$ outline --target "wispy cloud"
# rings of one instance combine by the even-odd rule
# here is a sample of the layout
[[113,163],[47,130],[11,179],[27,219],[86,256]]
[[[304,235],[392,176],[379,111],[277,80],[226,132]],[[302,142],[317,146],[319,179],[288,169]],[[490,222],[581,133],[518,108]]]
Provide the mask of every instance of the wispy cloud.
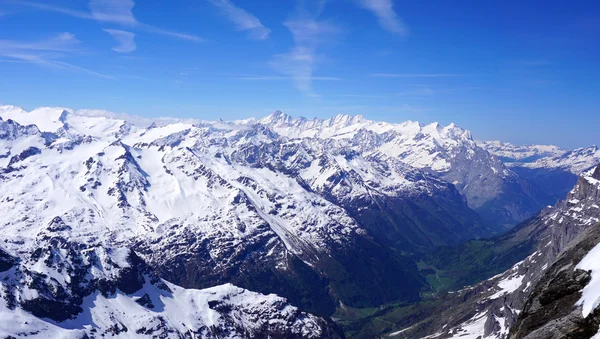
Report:
[[27,63],[27,62],[22,60],[8,59],[0,59],[0,63]]
[[442,73],[433,73],[429,74],[425,73],[420,74],[398,73],[374,73],[369,76],[377,77],[400,78],[416,78],[439,77],[458,77],[466,75],[464,74]]
[[106,74],[101,73],[88,69],[65,62],[43,58],[42,56],[30,54],[19,54],[3,53],[2,55],[9,58],[13,58],[25,62],[35,64],[42,66],[46,66],[50,68],[65,70],[88,75],[100,78],[107,79],[115,79],[114,77]]
[[232,3],[230,0],[207,0],[220,10],[235,26],[237,30],[248,32],[250,38],[254,39],[263,40],[269,37],[271,30],[263,25],[257,17]]
[[134,26],[139,29],[150,33],[154,33],[160,35],[176,38],[178,39],[191,41],[196,42],[203,42],[207,40],[195,35],[167,30],[154,26],[138,22],[139,23]]
[[376,16],[380,26],[387,31],[403,36],[407,36],[409,33],[409,29],[402,20],[396,13],[393,7],[392,0],[355,0],[360,6],[372,12]]
[[135,2],[131,0],[90,0],[89,5],[91,14],[94,19],[99,21],[117,23],[123,25],[135,26],[138,22],[135,18],[132,11],[135,4]]
[[103,30],[109,34],[117,41],[118,45],[112,48],[114,51],[120,53],[129,53],[135,51],[137,47],[134,40],[135,38],[135,34],[131,32],[119,30],[111,29],[105,29]]
[[45,40],[29,42],[5,40],[0,40],[0,51],[22,50],[37,51],[65,52],[74,50],[80,42],[72,33],[64,32]]
[[7,40],[0,40],[0,56],[8,59],[1,62],[20,62],[29,63],[51,68],[64,70],[106,79],[114,79],[114,77],[65,62],[57,59],[64,57],[65,53],[74,51],[79,41],[72,33],[62,33],[48,39],[44,40],[30,42]]
[[271,66],[278,72],[291,79],[295,87],[300,91],[309,96],[319,96],[313,91],[312,82],[317,79],[313,75],[321,58],[317,52],[318,48],[331,42],[332,38],[340,32],[340,28],[328,21],[323,21],[318,19],[323,9],[324,1],[317,2],[317,10],[310,11],[305,8],[300,8],[295,18],[284,22],[284,24],[292,34],[295,44],[293,48],[286,53],[278,54],[274,56],[271,62]]
[[20,0],[14,0],[13,3],[40,10],[58,13],[86,20],[94,20],[100,22],[117,24],[134,28],[151,33],[173,37],[186,40],[199,42],[205,40],[200,37],[194,35],[167,30],[137,21],[132,11],[135,4],[132,0],[91,0],[89,3],[90,12],[76,10],[54,5],[37,2]]

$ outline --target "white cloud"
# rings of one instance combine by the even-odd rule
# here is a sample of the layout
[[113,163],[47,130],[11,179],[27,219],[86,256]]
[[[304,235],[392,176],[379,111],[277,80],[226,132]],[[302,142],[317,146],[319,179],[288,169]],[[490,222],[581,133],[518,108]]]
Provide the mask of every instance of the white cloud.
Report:
[[72,33],[62,33],[48,39],[44,40],[30,42],[7,40],[0,40],[0,56],[8,59],[1,62],[21,62],[34,64],[46,67],[84,74],[100,78],[109,79],[114,79],[114,77],[58,60],[68,53],[74,51],[76,46],[79,42]]
[[263,40],[268,38],[271,30],[263,25],[257,17],[243,9],[238,7],[229,0],[207,0],[220,10],[235,26],[237,30],[244,31],[248,31],[249,36],[254,39]]
[[196,35],[189,34],[183,33],[167,30],[154,26],[138,22],[135,28],[151,33],[177,38],[182,40],[186,40],[196,42],[202,42],[206,40]]
[[295,45],[289,52],[275,55],[271,63],[272,67],[277,71],[292,79],[294,86],[302,92],[310,96],[316,96],[312,88],[312,82],[316,79],[313,74],[321,57],[317,52],[319,47],[329,42],[332,36],[340,31],[338,27],[327,21],[319,21],[315,18],[304,14],[300,18],[283,23],[291,31]]
[[5,51],[16,50],[44,51],[63,52],[72,51],[80,42],[72,33],[64,32],[48,39],[39,41],[27,42],[4,40],[0,40],[0,49]]
[[114,77],[109,75],[97,72],[78,66],[69,63],[56,60],[47,59],[39,55],[29,54],[15,54],[0,52],[0,55],[20,61],[35,64],[42,66],[46,66],[52,68],[65,70],[73,72],[80,73],[100,78],[107,79],[115,79]]
[[135,51],[137,47],[134,40],[135,34],[131,32],[119,30],[111,29],[104,29],[104,31],[110,34],[119,44],[113,48],[114,51],[120,53],[129,53]]
[[134,28],[151,33],[197,42],[204,41],[201,37],[194,35],[172,31],[137,21],[132,12],[134,2],[130,0],[92,0],[89,2],[90,12],[79,11],[54,5],[50,5],[43,3],[29,1],[15,0],[14,3],[39,10],[58,13],[82,19],[113,23]]
[[131,0],[90,0],[89,5],[90,11],[93,18],[99,21],[118,23],[118,24],[134,26],[138,23],[133,14],[132,10],[135,4],[135,2]]
[[390,32],[403,36],[407,36],[409,33],[408,27],[404,23],[398,16],[394,10],[392,0],[356,0],[360,6],[372,12],[376,16],[380,26],[384,29]]

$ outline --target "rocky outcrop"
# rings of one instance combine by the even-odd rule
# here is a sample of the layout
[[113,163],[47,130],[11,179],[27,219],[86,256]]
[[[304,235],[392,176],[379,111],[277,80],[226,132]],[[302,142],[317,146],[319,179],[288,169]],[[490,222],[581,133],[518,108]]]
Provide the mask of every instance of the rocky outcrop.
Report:
[[541,278],[528,298],[516,323],[511,329],[510,338],[519,339],[524,338],[531,339],[554,338],[590,338],[600,331],[600,310],[596,310],[586,317],[583,316],[582,307],[578,302],[582,296],[581,292],[591,279],[589,272],[576,268],[577,264],[600,242],[600,223],[570,243],[564,251]]

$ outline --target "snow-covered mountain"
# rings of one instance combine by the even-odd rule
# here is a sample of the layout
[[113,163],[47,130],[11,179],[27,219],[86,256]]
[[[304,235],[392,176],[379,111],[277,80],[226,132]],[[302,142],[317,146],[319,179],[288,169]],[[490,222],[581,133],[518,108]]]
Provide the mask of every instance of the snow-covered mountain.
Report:
[[564,198],[576,182],[579,175],[600,163],[600,150],[595,146],[570,150],[562,149],[556,146],[544,145],[515,146],[509,143],[494,142],[477,142],[480,146],[498,157],[514,172],[524,179],[529,181],[554,202]]
[[[218,235],[222,241],[209,244],[214,252],[236,250],[236,235],[261,233],[264,221],[256,222],[258,212],[250,204],[228,205],[231,199],[244,200],[244,194],[220,180],[214,173],[202,172],[202,165],[189,160],[191,150],[182,147],[164,159],[142,159],[141,150],[123,143],[125,136],[142,141],[146,135],[152,142],[178,132],[191,125],[169,125],[166,131],[140,129],[125,121],[101,116],[93,117],[77,115],[61,109],[41,109],[28,113],[13,108],[12,113],[25,122],[37,122],[24,126],[12,120],[0,120],[0,204],[3,215],[0,222],[3,233],[1,276],[2,293],[0,333],[7,336],[48,337],[92,337],[110,335],[124,337],[158,336],[168,338],[194,337],[304,337],[343,336],[332,323],[298,310],[281,297],[254,293],[234,286],[213,284],[207,290],[184,289],[159,278],[155,271],[128,248],[156,243],[163,233],[171,232],[173,236],[169,241],[181,245],[185,238],[176,232],[190,233],[189,224],[195,223],[198,239]],[[341,217],[340,208],[327,206],[322,198],[311,213],[319,222]],[[260,235],[274,249],[277,245],[271,228]],[[189,176],[189,180],[166,187],[170,176]],[[328,230],[341,242],[346,231],[332,227]],[[288,245],[294,250],[303,251],[303,243]],[[166,247],[157,247],[156,251],[164,258]],[[279,240],[281,247],[288,239],[284,233]],[[165,172],[161,175],[151,170],[157,166]],[[142,169],[143,160],[152,160]],[[227,261],[236,256],[230,251]],[[349,233],[354,223],[348,221]],[[194,183],[203,180],[204,185]]]
[[489,220],[503,224],[514,224],[532,215],[552,200],[528,181],[522,179],[503,164],[500,159],[479,147],[472,138],[471,133],[453,124],[444,127],[436,123],[425,125],[418,122],[409,121],[399,124],[371,121],[359,116],[339,115],[329,119],[317,119],[293,118],[281,112],[276,112],[271,115],[257,121],[270,127],[279,134],[294,139],[310,138],[336,140],[344,144],[345,148],[353,150],[363,155],[391,158],[435,176],[455,185],[459,192],[466,197],[469,206]]
[[[547,201],[538,189],[474,142],[470,133],[454,125],[373,122],[358,116],[340,115],[330,119],[293,118],[278,111],[265,118],[234,121],[206,121],[163,118],[153,120],[101,111],[39,108],[29,112],[15,106],[1,106],[0,117],[0,226],[5,235],[2,246],[8,259],[6,297],[16,301],[5,306],[49,333],[107,331],[142,328],[181,334],[187,328],[209,337],[245,333],[308,337],[316,333],[339,333],[329,322],[294,308],[329,317],[337,306],[374,307],[393,301],[417,301],[426,282],[415,265],[420,255],[439,246],[456,244],[499,232],[498,224],[512,224],[535,213]],[[201,299],[210,306],[224,304],[211,319],[202,318],[207,311],[194,313],[183,328],[169,312],[158,315],[144,306],[149,301],[163,311],[177,308],[186,309]],[[146,275],[135,283],[128,277],[123,288],[104,290],[103,280],[116,287],[132,260],[140,262]],[[45,313],[58,305],[69,312],[47,324]],[[35,292],[22,290],[15,282],[26,278],[40,282]],[[120,304],[130,305],[134,317],[117,315]],[[275,314],[256,309],[256,303],[268,306]],[[282,320],[275,325],[264,320],[274,317]],[[47,252],[43,266],[36,258]],[[32,309],[31,305],[43,305],[42,310]],[[43,290],[44,300],[34,298]],[[315,328],[305,334],[297,329]],[[256,292],[286,297],[265,296]]]
[[499,157],[510,167],[522,167],[530,169],[563,170],[578,175],[596,166],[600,161],[600,151],[597,146],[593,146],[568,150],[552,145],[536,145],[516,146],[509,143],[496,141],[482,141],[476,143],[490,153]]
[[494,141],[477,141],[477,144],[481,147],[485,149],[490,153],[499,157],[506,163],[523,162],[532,162],[538,159],[562,155],[568,151],[557,146],[551,145],[514,145],[508,142]]
[[99,246],[88,247],[82,244],[72,243],[62,237],[65,225],[56,219],[46,230],[46,234],[38,238],[38,249],[23,259],[18,259],[0,250],[0,315],[0,333],[3,337],[52,338],[86,338],[103,337],[136,338],[140,337],[181,338],[190,337],[215,338],[266,337],[299,338],[339,338],[343,336],[337,329],[325,320],[300,311],[279,296],[258,294],[227,284],[202,290],[184,289],[161,279],[138,257],[127,248],[113,248],[109,250]]
[[[360,128],[352,139],[324,138],[294,138],[279,132],[273,121],[262,120],[199,122],[162,120],[157,123],[98,111],[74,111],[61,108],[41,108],[28,112],[16,107],[5,106],[0,109],[0,224],[5,235],[3,246],[7,254],[24,262],[46,245],[38,240],[59,236],[81,249],[96,248],[109,252],[121,248],[132,248],[161,278],[186,288],[204,289],[229,283],[263,293],[277,293],[302,309],[330,316],[339,301],[351,306],[374,306],[393,300],[417,300],[424,284],[411,255],[440,245],[456,243],[495,232],[469,206],[453,185],[435,175],[367,146],[369,138],[380,144],[383,137]],[[82,307],[83,296],[69,300],[69,307]],[[72,279],[68,271],[61,271],[63,280]],[[123,297],[135,299],[138,289]],[[332,330],[319,319],[323,331]],[[79,317],[75,310],[68,318]],[[33,266],[43,275],[43,267]]]
[[555,169],[564,169],[578,175],[583,172],[595,166],[600,160],[600,151],[597,146],[590,146],[590,147],[574,149],[554,156],[541,158],[533,162],[515,163],[514,166],[519,166],[536,169],[538,168]]

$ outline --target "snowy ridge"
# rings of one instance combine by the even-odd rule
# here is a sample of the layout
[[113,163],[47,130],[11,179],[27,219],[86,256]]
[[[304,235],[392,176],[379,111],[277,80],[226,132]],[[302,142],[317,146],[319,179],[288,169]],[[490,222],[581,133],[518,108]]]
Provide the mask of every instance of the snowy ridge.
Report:
[[473,146],[470,133],[452,124],[444,127],[436,123],[425,125],[418,122],[409,121],[398,124],[371,121],[360,116],[340,115],[327,119],[317,119],[295,118],[278,111],[269,116],[258,120],[258,122],[269,126],[280,135],[291,138],[347,139],[349,144],[354,144],[351,140],[362,132],[370,132],[383,137],[379,145],[357,144],[352,146],[359,147],[367,147],[367,152],[379,152],[391,157],[399,157],[404,162],[414,167],[422,169],[426,168],[438,171],[447,171],[450,165],[444,152],[451,151],[462,143],[468,143]]
[[[267,221],[275,227],[301,225],[312,218],[317,225],[322,222],[336,224],[338,219],[347,227],[356,227],[351,219],[344,220],[343,211],[316,195],[308,193],[294,180],[276,175],[273,171],[266,169],[253,170],[230,163],[224,158],[215,158],[216,149],[197,144],[206,129],[185,124],[174,124],[149,129],[127,128],[127,122],[103,118],[99,121],[92,121],[69,115],[59,123],[45,125],[46,129],[69,133],[55,139],[48,144],[39,136],[28,137],[21,143],[40,150],[37,156],[23,156],[26,147],[12,141],[6,146],[11,155],[2,160],[6,163],[4,188],[6,218],[5,229],[16,235],[18,239],[33,238],[39,224],[43,224],[59,215],[68,223],[78,223],[71,236],[74,240],[94,241],[100,237],[120,244],[143,234],[159,232],[163,223],[172,223],[176,220],[184,225],[193,223],[196,233],[213,232],[218,224],[242,224],[253,227],[259,219],[265,219],[277,200],[302,199],[312,203],[311,213],[270,215]],[[303,227],[299,234],[282,235],[288,239],[289,250],[301,254],[303,245],[293,245],[307,242],[321,249],[320,238]],[[241,131],[233,137],[243,150],[245,145],[266,142],[258,135],[249,136]],[[260,184],[263,194],[243,184],[245,176]],[[23,220],[18,216],[27,215],[32,207],[41,211]],[[247,204],[237,205],[231,204],[231,199],[247,199]],[[348,232],[329,229],[331,236],[339,237]],[[242,150],[226,147],[232,157]],[[64,114],[49,114],[52,110],[40,110],[44,117]],[[209,143],[222,137],[217,132]],[[274,190],[281,191],[278,196],[270,196]],[[239,221],[223,222],[229,218],[234,218]],[[327,216],[319,211],[320,207],[327,211]],[[70,142],[72,149],[61,146]],[[19,245],[19,250],[28,250]]]
[[0,281],[2,298],[0,304],[0,335],[36,338],[70,338],[116,336],[120,338],[160,337],[165,338],[199,337],[206,338],[239,338],[243,336],[260,336],[277,335],[300,338],[319,338],[325,336],[337,337],[336,332],[330,332],[328,324],[321,319],[299,311],[279,296],[258,294],[227,284],[202,290],[184,289],[159,278],[149,268],[127,249],[117,248],[108,251],[100,247],[83,248],[79,245],[59,240],[53,244],[47,242],[45,250],[37,251],[27,260],[20,261],[0,252]]
[[568,170],[573,173],[578,175],[585,171],[594,167],[600,160],[600,151],[597,146],[589,146],[591,147],[581,148],[566,152],[564,154],[546,158],[542,158],[531,163],[518,164],[521,166],[531,168],[559,168]]
[[[543,206],[545,201],[538,191],[529,189],[526,183],[507,167],[496,157],[477,145],[470,132],[452,124],[445,126],[435,123],[425,125],[418,122],[408,121],[396,124],[372,121],[360,116],[340,115],[327,119],[319,119],[293,118],[281,112],[276,112],[265,118],[255,121],[269,127],[278,134],[292,140],[316,139],[337,142],[346,149],[355,151],[364,157],[374,156],[380,158],[389,158],[438,177],[452,184],[466,197],[469,206],[479,212],[486,218],[510,225],[529,217]],[[502,203],[507,199],[502,195],[511,195],[520,196],[531,201],[531,206],[514,205]]]
[[477,141],[477,144],[492,154],[504,158],[508,163],[527,161],[534,161],[537,159],[545,157],[560,156],[568,151],[560,148],[560,147],[552,145],[530,145],[518,146],[507,142],[495,141]]
[[[581,298],[577,303],[582,306],[582,312],[584,318],[589,316],[600,304],[600,244],[598,244],[583,258],[576,268],[591,272],[591,280],[583,289]],[[596,187],[600,192],[600,166],[584,173],[583,177],[589,185]],[[596,204],[592,206],[597,209],[600,209],[600,205]],[[595,219],[599,222],[600,222],[600,219]]]
[[[74,111],[61,108],[42,108],[27,112],[15,107],[2,107],[0,111],[5,116],[28,123],[39,120],[44,137],[39,133],[22,132],[15,140],[1,140],[6,156],[2,158],[4,189],[0,194],[6,218],[3,228],[15,236],[9,242],[9,251],[27,251],[39,224],[46,224],[58,215],[73,228],[71,238],[88,244],[109,239],[111,243],[125,244],[134,239],[156,238],[157,243],[176,242],[179,233],[190,231],[200,237],[237,239],[226,247],[235,246],[257,232],[257,225],[269,225],[271,234],[283,242],[288,250],[311,263],[313,253],[327,251],[328,242],[346,243],[354,235],[362,232],[344,210],[303,186],[307,184],[315,191],[355,199],[377,193],[395,195],[431,192],[431,185],[444,186],[405,165],[412,157],[399,158],[386,156],[377,148],[353,155],[348,152],[365,145],[359,140],[288,140],[266,128],[248,126],[239,122],[191,124],[178,122],[161,126],[138,127],[122,119],[108,116],[105,112]],[[324,121],[291,120],[277,113],[261,122],[274,124],[276,132],[285,122],[337,129],[372,123],[358,117],[338,117]],[[469,133],[455,127],[423,126],[411,123],[401,128],[429,131],[431,147],[441,148],[441,138],[452,135],[471,143]],[[341,174],[345,183],[331,186],[330,179]],[[216,258],[223,247],[215,242],[212,252]],[[448,138],[444,148],[459,142]],[[400,134],[393,139],[410,137]],[[40,212],[33,214],[29,213],[33,208]],[[168,237],[163,236],[164,232],[173,233]]]
[[580,148],[572,150],[566,150],[556,146],[550,145],[537,145],[517,146],[507,143],[496,141],[477,141],[478,145],[492,154],[502,158],[509,167],[522,167],[532,169],[539,169],[564,170],[577,175],[596,166],[600,161],[600,150],[595,146]]

